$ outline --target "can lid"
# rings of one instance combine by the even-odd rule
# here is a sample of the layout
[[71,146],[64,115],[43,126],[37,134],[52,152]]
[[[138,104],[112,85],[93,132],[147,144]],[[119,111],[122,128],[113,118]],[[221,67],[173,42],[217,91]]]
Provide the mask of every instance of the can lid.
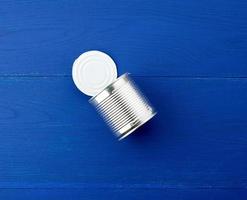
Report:
[[106,87],[110,84],[117,79],[117,70],[116,65],[110,56],[102,52],[94,50],[95,51],[89,51],[82,54],[74,61],[72,70],[72,74],[73,80],[78,89],[85,94],[90,96],[94,96],[100,92]]

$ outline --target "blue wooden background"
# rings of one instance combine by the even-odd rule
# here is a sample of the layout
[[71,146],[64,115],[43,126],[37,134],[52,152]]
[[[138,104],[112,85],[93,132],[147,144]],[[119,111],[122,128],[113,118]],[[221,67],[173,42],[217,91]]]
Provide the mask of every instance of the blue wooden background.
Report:
[[[247,0],[155,0],[151,1],[131,0],[127,1],[117,0],[55,0],[49,1],[21,0],[0,0],[0,188],[0,200],[18,199],[33,200],[45,199],[60,200],[101,199],[173,199],[177,200],[190,199],[247,199]],[[113,57],[118,66],[119,75],[129,71],[159,112],[158,116],[122,142],[117,141],[88,102],[88,97],[80,93],[75,87],[71,78],[71,67],[75,58],[85,51],[94,49],[104,51]]]

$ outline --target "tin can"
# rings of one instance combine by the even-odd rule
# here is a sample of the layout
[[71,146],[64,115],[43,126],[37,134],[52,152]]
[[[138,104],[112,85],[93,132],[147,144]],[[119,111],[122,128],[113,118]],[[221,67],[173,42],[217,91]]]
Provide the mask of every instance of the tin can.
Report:
[[154,109],[144,95],[143,95],[134,82],[130,77],[128,73],[125,73],[108,86],[101,92],[89,100],[90,103],[95,106],[96,109],[104,119],[111,128],[119,140],[123,139],[153,117],[156,113]]

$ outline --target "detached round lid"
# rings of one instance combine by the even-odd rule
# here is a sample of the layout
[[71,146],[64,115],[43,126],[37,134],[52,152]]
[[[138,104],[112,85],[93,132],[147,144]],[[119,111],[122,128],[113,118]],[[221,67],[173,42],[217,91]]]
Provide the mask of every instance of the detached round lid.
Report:
[[85,94],[91,96],[95,96],[110,84],[117,79],[117,70],[116,65],[112,59],[111,58],[111,57],[104,53],[99,51],[89,51],[80,55],[75,61],[73,65],[72,74],[73,80],[78,89]]

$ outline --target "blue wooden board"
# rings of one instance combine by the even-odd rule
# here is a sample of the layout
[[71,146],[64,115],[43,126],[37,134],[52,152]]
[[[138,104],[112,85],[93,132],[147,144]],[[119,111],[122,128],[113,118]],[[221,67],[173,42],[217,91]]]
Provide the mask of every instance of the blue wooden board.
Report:
[[243,190],[237,189],[238,190],[230,189],[209,189],[211,190],[203,189],[184,189],[180,190],[168,189],[127,189],[123,188],[117,189],[114,188],[100,189],[95,190],[95,188],[93,189],[57,189],[55,188],[51,190],[49,189],[19,189],[7,190],[1,191],[0,196],[1,199],[18,199],[17,197],[21,197],[19,199],[36,199],[34,200],[53,199],[65,200],[72,199],[88,199],[92,200],[105,199],[110,199],[114,200],[125,199],[141,200],[146,199],[192,199],[222,199],[227,200],[238,199],[242,199],[247,195],[246,190],[242,189]]
[[83,52],[90,49],[97,49],[102,50],[112,55],[118,65],[120,73],[128,71],[137,75],[174,76],[198,76],[229,77],[236,76],[240,77],[247,76],[247,70],[246,66],[247,60],[246,52],[247,44],[246,38],[247,32],[247,0],[189,0],[185,1],[173,0],[157,0],[153,1],[127,0],[116,1],[110,0],[70,0],[36,1],[24,0],[20,2],[16,0],[2,0],[0,6],[0,74],[4,75],[15,74],[29,74],[38,75],[71,74],[71,65],[74,59]]
[[[247,193],[247,72],[247,2],[243,0],[235,1],[228,0],[200,1],[193,0],[137,1],[62,0],[58,1],[5,1],[0,1],[0,189],[0,199],[50,199],[54,200],[103,199],[247,199]],[[71,66],[75,58],[82,52],[91,49],[98,49],[109,53],[117,63],[120,75],[127,71],[132,73],[134,78],[157,109],[158,115],[148,123],[123,141],[118,142],[88,102],[88,97],[80,93],[75,87],[71,78]]]

